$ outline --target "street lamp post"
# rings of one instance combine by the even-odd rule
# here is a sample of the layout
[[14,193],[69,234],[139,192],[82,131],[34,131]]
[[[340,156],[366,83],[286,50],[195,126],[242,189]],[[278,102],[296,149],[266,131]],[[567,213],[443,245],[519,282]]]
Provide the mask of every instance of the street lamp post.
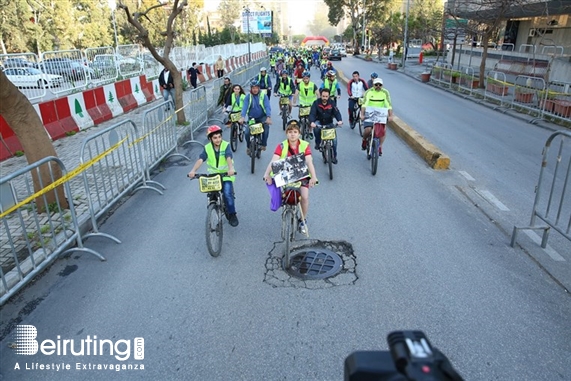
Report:
[[246,13],[247,17],[247,30],[248,48],[248,52],[249,62],[251,62],[251,56],[250,37],[250,26],[249,22],[250,16],[250,12],[249,8],[245,7],[243,7]]
[[404,48],[402,60],[402,65],[404,71],[408,47],[408,26],[409,10],[410,0],[407,0],[406,16],[405,21],[404,42]]
[[292,26],[289,26],[289,43],[290,47],[292,44],[292,40],[293,42],[291,32]]

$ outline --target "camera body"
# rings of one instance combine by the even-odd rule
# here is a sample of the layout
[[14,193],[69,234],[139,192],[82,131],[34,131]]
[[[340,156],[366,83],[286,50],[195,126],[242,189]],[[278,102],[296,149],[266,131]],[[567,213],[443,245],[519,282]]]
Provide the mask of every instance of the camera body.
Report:
[[460,375],[455,371],[447,357],[431,345],[423,331],[396,331],[390,333],[386,339],[389,346],[389,351],[357,351],[348,356],[345,361],[344,376],[344,381],[463,381]]

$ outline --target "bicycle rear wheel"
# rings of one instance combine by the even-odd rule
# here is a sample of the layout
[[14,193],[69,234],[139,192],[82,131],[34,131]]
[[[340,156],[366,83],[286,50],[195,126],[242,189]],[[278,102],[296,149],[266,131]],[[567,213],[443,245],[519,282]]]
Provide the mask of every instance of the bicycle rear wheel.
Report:
[[222,247],[223,233],[223,226],[222,213],[219,205],[215,203],[210,203],[207,208],[206,225],[206,229],[205,231],[207,247],[209,252],[211,256],[215,257],[219,256]]
[[289,208],[284,211],[282,222],[283,227],[284,245],[284,254],[283,258],[282,263],[284,270],[290,269],[290,252],[292,244],[294,240],[294,236],[295,232],[294,228],[295,220],[294,222],[295,217],[293,213]]
[[238,127],[236,123],[232,123],[231,129],[231,133],[230,142],[231,148],[233,152],[236,152],[237,148],[238,132]]
[[358,118],[356,123],[358,123],[360,136],[362,137],[363,135],[363,123],[361,119],[359,118],[361,117]]
[[239,141],[242,142],[243,142],[244,138],[244,127],[245,126],[241,125],[239,126],[238,127],[238,133]]
[[379,142],[377,138],[373,139],[371,157],[371,164],[372,176],[376,175],[377,171],[379,155]]

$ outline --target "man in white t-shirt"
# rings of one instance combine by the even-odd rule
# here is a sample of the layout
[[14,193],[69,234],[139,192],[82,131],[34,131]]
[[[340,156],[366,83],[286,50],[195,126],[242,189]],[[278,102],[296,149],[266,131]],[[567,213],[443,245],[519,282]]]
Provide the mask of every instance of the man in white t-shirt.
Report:
[[355,70],[352,74],[352,79],[348,82],[347,86],[347,90],[349,98],[348,103],[348,108],[349,120],[351,128],[355,128],[354,127],[356,121],[353,118],[353,111],[355,104],[359,98],[363,97],[365,93],[368,88],[367,84],[364,80],[359,77],[359,72]]

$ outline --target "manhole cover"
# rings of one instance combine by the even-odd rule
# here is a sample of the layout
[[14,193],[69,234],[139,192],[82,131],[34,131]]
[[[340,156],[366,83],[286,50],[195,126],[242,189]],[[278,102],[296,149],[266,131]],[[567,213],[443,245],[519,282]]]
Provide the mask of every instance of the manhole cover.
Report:
[[292,253],[290,257],[291,265],[287,272],[291,275],[301,279],[324,279],[336,275],[342,268],[343,262],[339,255],[332,251],[320,248],[305,248],[302,250]]

